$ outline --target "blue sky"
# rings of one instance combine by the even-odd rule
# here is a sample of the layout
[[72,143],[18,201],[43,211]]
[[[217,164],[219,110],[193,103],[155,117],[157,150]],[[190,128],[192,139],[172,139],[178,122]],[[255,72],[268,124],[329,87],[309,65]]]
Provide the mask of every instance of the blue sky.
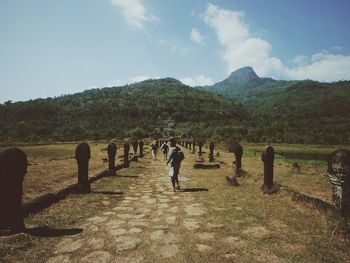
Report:
[[350,0],[299,0],[289,1],[267,0],[219,0],[207,1],[175,0],[30,0],[0,0],[0,103],[9,100],[16,101],[57,96],[79,92],[90,88],[122,85],[150,78],[174,77],[191,86],[211,84],[224,79],[233,71],[244,66],[252,66],[259,76],[280,79],[312,79],[322,81],[350,80],[350,19],[348,13],[350,9]]

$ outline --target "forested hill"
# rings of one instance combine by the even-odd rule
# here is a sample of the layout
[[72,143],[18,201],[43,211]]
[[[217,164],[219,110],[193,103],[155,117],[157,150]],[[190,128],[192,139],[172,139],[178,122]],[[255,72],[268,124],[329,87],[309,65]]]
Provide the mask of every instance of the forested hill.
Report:
[[222,95],[227,98],[232,98],[240,102],[250,112],[253,117],[251,122],[246,126],[247,130],[245,138],[250,141],[264,141],[298,143],[323,143],[350,144],[350,81],[340,81],[333,83],[322,83],[315,81],[308,80],[296,81],[275,80],[270,78],[259,78],[251,67],[245,67],[234,72],[226,79],[211,86],[199,87],[197,88]]
[[210,123],[217,126],[221,123],[240,122],[247,118],[247,114],[241,105],[214,94],[189,87],[174,79],[166,78],[167,79],[147,80],[139,83],[118,87],[95,89],[56,98],[39,99],[22,102],[0,104],[0,140],[10,139],[31,141],[52,139],[56,140],[107,139],[126,136],[133,129],[138,128],[147,135],[152,133],[161,120],[173,120],[177,122]]

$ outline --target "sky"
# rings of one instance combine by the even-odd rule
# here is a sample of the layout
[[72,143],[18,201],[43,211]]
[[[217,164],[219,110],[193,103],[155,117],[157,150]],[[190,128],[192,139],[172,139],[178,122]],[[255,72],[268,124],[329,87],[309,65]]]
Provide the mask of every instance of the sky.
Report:
[[84,91],[88,89],[123,85],[151,78],[173,77],[190,86],[209,85],[224,79],[233,71],[245,66],[251,66],[260,77],[271,77],[277,79],[310,79],[328,82],[343,80],[350,80],[350,31],[349,0],[295,0],[291,1],[267,0],[106,0],[0,0],[0,103],[10,100],[15,101],[52,97]]

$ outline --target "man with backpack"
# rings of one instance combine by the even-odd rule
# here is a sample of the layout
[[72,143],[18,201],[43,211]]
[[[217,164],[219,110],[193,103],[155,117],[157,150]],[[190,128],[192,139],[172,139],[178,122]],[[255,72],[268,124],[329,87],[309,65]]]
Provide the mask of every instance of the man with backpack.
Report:
[[176,146],[176,140],[173,136],[171,139],[170,137],[170,149],[169,158],[166,164],[170,163],[169,177],[171,177],[172,187],[173,185],[173,191],[175,192],[180,189],[178,178],[181,163],[184,158],[185,158],[183,153],[180,148]]

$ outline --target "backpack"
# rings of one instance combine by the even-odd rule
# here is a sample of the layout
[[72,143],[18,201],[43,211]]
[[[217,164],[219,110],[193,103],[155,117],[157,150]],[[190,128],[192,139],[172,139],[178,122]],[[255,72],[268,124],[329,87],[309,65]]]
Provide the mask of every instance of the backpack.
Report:
[[184,154],[180,149],[177,151],[179,160],[180,164],[182,160],[183,161],[185,158]]

